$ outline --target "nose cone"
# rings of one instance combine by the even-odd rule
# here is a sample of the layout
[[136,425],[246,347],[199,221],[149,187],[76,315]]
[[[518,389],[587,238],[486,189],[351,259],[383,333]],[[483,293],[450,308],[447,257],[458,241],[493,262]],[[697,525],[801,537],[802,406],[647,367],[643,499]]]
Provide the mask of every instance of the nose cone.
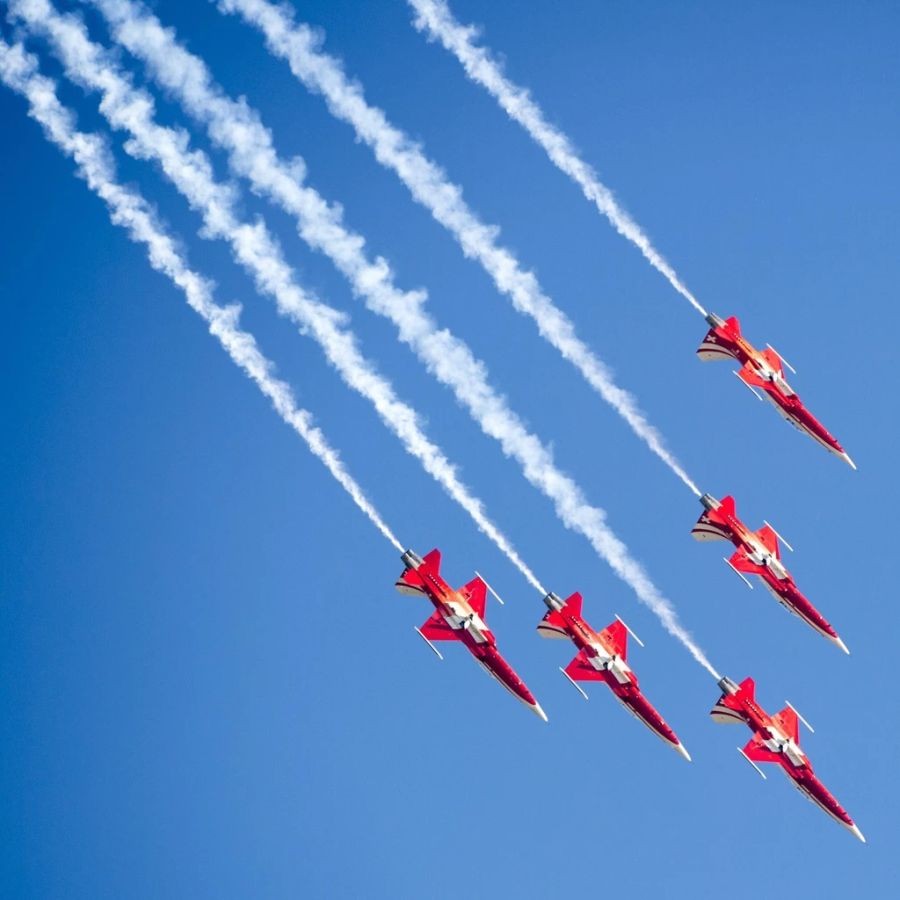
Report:
[[863,834],[856,824],[847,826],[848,828],[862,843],[866,843],[866,840]]
[[839,647],[845,654],[850,655],[850,652],[846,645],[841,638],[835,635],[831,639],[835,645]]
[[844,451],[839,454],[840,458],[844,460],[853,470],[858,470],[856,465],[848,454]]
[[536,700],[534,703],[529,705],[529,708],[540,718],[545,722],[548,722],[548,718],[541,706]]
[[689,762],[693,761],[692,760],[690,755],[684,746],[684,745],[679,742],[677,744],[673,745],[678,752]]

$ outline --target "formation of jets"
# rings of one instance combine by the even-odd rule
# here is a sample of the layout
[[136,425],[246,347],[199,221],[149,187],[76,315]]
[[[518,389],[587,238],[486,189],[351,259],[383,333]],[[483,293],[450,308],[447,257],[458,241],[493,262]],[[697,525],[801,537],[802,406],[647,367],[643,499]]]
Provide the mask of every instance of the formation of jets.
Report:
[[[426,597],[435,608],[432,616],[417,631],[438,657],[443,658],[436,642],[460,641],[493,678],[545,722],[547,717],[538,701],[498,650],[496,639],[484,620],[488,591],[503,603],[480,575],[455,591],[440,576],[441,553],[436,548],[422,558],[410,549],[401,554],[404,568],[395,586],[403,594]],[[587,700],[584,682],[604,682],[622,705],[670,747],[690,761],[690,755],[674,731],[644,695],[627,658],[629,634],[642,647],[640,640],[619,617],[598,633],[582,618],[583,597],[577,591],[564,600],[551,591],[543,598],[548,610],[536,628],[541,637],[571,640],[577,649],[576,657],[560,671]],[[726,677],[717,682],[722,694],[710,713],[715,722],[744,722],[753,732],[752,739],[739,751],[765,779],[760,763],[776,763],[806,797],[864,842],[861,830],[818,778],[799,742],[799,722],[809,725],[790,704],[771,717],[755,701],[755,684],[749,677],[738,685]],[[781,546],[794,549],[768,522],[754,532],[738,518],[734,498],[728,495],[719,500],[707,493],[699,497],[704,510],[690,533],[698,541],[726,540],[734,544],[735,552],[724,561],[752,588],[746,575],[756,575],[779,603],[848,654],[848,649],[831,624],[802,593],[782,561]],[[857,468],[839,443],[806,408],[784,377],[784,366],[795,370],[770,346],[760,352],[743,338],[738,319],[706,315],[710,328],[697,352],[702,360],[734,358],[743,366],[736,374],[759,397],[769,399],[784,418],[855,468]]]

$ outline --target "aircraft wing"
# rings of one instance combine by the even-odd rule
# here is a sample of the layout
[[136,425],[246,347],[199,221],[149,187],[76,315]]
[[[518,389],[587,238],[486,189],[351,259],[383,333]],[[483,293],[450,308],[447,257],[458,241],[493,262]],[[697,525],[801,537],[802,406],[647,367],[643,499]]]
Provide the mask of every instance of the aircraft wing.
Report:
[[440,613],[435,611],[419,630],[424,637],[431,641],[441,641],[458,640],[457,635],[451,627],[447,625]]
[[479,577],[477,577],[460,589],[459,594],[460,592],[478,616],[484,619],[486,606],[487,588],[486,583]]
[[771,367],[773,369],[778,372],[781,377],[785,378],[783,364],[781,358],[775,351],[769,348],[761,351],[761,355]]
[[584,651],[580,651],[564,671],[573,681],[606,681],[604,674],[596,669],[591,665],[587,655]]
[[605,628],[600,634],[601,639],[607,644],[612,653],[616,654],[624,660],[627,658],[627,632],[623,623],[616,621]]
[[779,723],[786,733],[793,739],[795,743],[799,744],[799,719],[797,713],[789,707],[785,707],[772,718]]
[[751,561],[744,549],[740,549],[732,555],[728,561],[734,568],[740,572],[758,575],[762,575],[765,571],[764,567],[758,565]]
[[753,762],[769,763],[774,763],[781,764],[782,758],[779,754],[769,750],[763,745],[764,735],[760,732],[756,732],[751,740],[747,743],[743,749],[743,753]]
[[758,376],[749,361],[737,371],[738,377],[746,384],[752,388],[757,388],[767,390],[771,388],[770,383]]
[[776,558],[781,559],[780,549],[777,535],[770,526],[765,525],[757,531],[755,533],[760,539],[766,548],[771,552],[775,554]]

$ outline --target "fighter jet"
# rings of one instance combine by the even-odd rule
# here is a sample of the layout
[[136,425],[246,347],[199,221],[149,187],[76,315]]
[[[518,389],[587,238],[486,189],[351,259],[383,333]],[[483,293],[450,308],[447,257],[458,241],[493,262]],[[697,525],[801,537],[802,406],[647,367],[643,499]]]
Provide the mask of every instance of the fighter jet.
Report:
[[796,374],[795,370],[768,344],[766,350],[759,351],[742,336],[739,321],[734,316],[724,320],[711,312],[705,317],[711,327],[697,351],[700,360],[709,361],[732,357],[743,366],[736,374],[761,401],[765,396],[785,419],[856,469],[855,464],[839,443],[807,409],[785,378],[783,365]]
[[[782,562],[778,534],[767,522],[756,532],[751,531],[737,516],[733,497],[727,496],[720,501],[705,493],[699,500],[705,509],[692,530],[692,536],[698,541],[729,540],[737,547],[737,551],[724,561],[752,588],[744,573],[758,575],[767,589],[786,609],[796,615],[848,654],[849,650],[832,626],[799,590],[790,574]],[[793,548],[781,538],[788,550]]]
[[592,681],[605,681],[620,702],[652,731],[689,761],[691,757],[676,735],[640,691],[637,678],[626,661],[628,632],[640,644],[639,640],[619,618],[598,634],[581,617],[583,599],[580,593],[574,593],[564,602],[552,591],[543,598],[549,610],[536,628],[543,638],[570,638],[579,650],[574,660],[561,671],[586,700],[588,696],[577,682]]
[[812,732],[811,725],[789,704],[775,716],[770,716],[755,702],[755,685],[753,679],[747,677],[739,686],[726,676],[718,682],[722,695],[709,714],[715,722],[732,723],[742,722],[748,725],[754,733],[749,743],[739,751],[765,780],[765,775],[756,763],[777,763],[800,791],[865,843],[863,834],[847,813],[816,776],[809,760],[799,745],[799,720]]
[[413,596],[425,596],[435,605],[435,612],[417,632],[442,660],[442,655],[433,642],[456,640],[463,642],[478,662],[486,671],[544,721],[548,718],[524,683],[498,652],[494,635],[484,621],[487,585],[480,575],[458,590],[451,589],[439,574],[441,553],[435,548],[422,559],[410,549],[401,555],[405,568],[394,586],[400,593]]

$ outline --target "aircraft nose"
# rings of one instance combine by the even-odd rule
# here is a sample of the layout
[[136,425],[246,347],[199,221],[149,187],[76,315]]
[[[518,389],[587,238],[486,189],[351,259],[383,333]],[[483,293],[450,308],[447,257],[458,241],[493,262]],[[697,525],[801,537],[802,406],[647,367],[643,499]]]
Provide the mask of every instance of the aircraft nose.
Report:
[[684,746],[680,742],[675,745],[675,749],[689,762],[693,761],[689,753]]
[[853,470],[857,470],[857,466],[846,452],[840,453],[840,458],[844,460]]
[[845,654],[850,655],[850,652],[843,640],[840,637],[836,636],[831,639],[835,645],[839,647]]

